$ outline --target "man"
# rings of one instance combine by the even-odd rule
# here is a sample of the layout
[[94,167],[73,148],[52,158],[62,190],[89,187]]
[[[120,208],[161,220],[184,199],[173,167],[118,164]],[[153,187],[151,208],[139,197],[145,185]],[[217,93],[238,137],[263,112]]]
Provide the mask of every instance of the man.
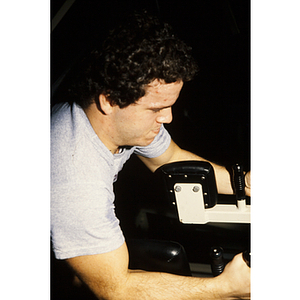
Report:
[[[66,260],[75,273],[92,291],[100,299],[230,299],[234,297],[247,298],[250,294],[250,270],[244,262],[240,253],[229,263],[222,274],[215,278],[194,278],[162,273],[128,270],[129,259],[126,243],[114,212],[114,203],[113,184],[124,164],[134,152],[152,172],[163,164],[183,160],[205,160],[200,157],[182,149],[173,142],[163,125],[172,121],[171,109],[178,97],[185,81],[191,80],[197,71],[197,67],[190,54],[190,50],[183,42],[176,38],[167,24],[160,24],[157,19],[144,15],[136,15],[125,24],[112,31],[104,43],[101,51],[94,51],[84,64],[83,69],[72,90],[72,104],[66,103],[55,106],[52,115],[51,138],[51,229],[53,249],[57,258]],[[224,167],[212,164],[215,170],[218,192],[232,195],[230,176]],[[250,194],[250,175],[246,174],[246,193]]]

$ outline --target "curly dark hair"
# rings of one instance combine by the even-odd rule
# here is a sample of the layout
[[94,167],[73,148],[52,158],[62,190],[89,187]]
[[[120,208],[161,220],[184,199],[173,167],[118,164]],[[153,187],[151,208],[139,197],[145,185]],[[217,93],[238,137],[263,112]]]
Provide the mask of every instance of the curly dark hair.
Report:
[[197,71],[197,65],[191,54],[191,48],[175,36],[170,25],[160,22],[156,17],[150,16],[146,13],[141,14],[135,14],[128,20],[126,25],[120,26],[111,31],[109,35],[102,45],[102,51],[97,50],[93,50],[90,54],[87,60],[87,67],[80,72],[81,79],[77,80],[76,87],[72,88],[73,96],[74,101],[83,108],[87,108],[93,102],[97,104],[100,93],[104,95],[108,98],[112,105],[117,105],[121,108],[125,107],[135,102],[145,95],[145,87],[151,82],[156,79],[162,80],[166,83],[171,83],[180,80],[185,82],[191,80],[195,75]]

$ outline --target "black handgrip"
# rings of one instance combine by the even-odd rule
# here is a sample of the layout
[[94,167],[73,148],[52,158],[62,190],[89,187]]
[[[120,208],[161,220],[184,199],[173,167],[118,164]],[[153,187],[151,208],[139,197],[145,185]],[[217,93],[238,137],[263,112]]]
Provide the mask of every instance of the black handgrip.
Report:
[[249,267],[251,267],[251,252],[247,250],[243,252],[243,258],[245,262],[248,266]]
[[236,164],[232,166],[233,174],[233,187],[236,195],[236,199],[239,200],[244,200],[245,198],[245,183],[243,169],[242,165]]
[[225,265],[223,257],[223,251],[222,247],[212,247],[210,251],[211,263],[211,268],[213,275],[213,276],[217,276],[221,274],[223,272]]

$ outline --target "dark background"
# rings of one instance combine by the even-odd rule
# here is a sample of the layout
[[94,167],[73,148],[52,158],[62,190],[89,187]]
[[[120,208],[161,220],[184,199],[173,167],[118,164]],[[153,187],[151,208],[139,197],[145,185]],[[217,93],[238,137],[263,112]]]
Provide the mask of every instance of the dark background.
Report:
[[[173,138],[179,145],[207,158],[222,164],[230,164],[238,161],[244,164],[245,168],[250,169],[250,35],[250,6],[249,1],[215,0],[205,1],[187,0],[183,1],[175,0],[168,0],[120,1],[114,0],[106,1],[76,0],[68,11],[52,32],[51,37],[51,74],[53,102],[60,101],[58,90],[63,87],[61,81],[82,54],[92,45],[96,38],[101,38],[123,15],[136,9],[146,8],[150,12],[158,15],[173,26],[176,32],[188,45],[192,46],[194,56],[197,60],[200,68],[199,76],[192,82],[186,84],[177,103],[174,107],[174,119],[171,125],[167,126]],[[63,0],[52,0],[51,5],[51,18],[55,15],[64,2]]]
[[[92,46],[96,39],[102,39],[107,31],[125,14],[144,8],[172,25],[179,37],[192,47],[194,56],[198,62],[200,69],[198,77],[185,85],[178,100],[173,109],[173,122],[166,127],[178,145],[201,156],[223,165],[231,165],[239,161],[246,170],[250,170],[250,1],[246,0],[171,0],[151,0],[137,1],[133,0],[87,1],[76,0],[71,7],[51,33],[51,71],[52,105],[61,100],[61,92],[66,86],[67,78],[77,60]],[[149,172],[137,158],[133,157],[125,165],[115,186],[117,215],[120,219],[122,228],[126,237],[170,239],[178,241],[187,248],[191,260],[205,262],[209,247],[216,243],[224,247],[233,254],[243,250],[249,243],[249,225],[226,226],[222,228],[208,225],[194,226],[186,226],[173,219],[165,218],[164,213],[166,209],[156,176]],[[147,226],[139,226],[137,215],[144,208],[154,209],[157,213],[148,215]],[[65,1],[56,0],[51,2],[51,20]]]

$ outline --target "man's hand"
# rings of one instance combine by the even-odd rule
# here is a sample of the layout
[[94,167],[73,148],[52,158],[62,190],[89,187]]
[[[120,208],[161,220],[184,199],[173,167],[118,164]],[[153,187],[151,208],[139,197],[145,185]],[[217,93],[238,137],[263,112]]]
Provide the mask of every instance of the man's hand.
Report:
[[219,279],[222,285],[227,286],[228,290],[232,292],[229,298],[231,297],[234,299],[238,298],[239,299],[250,299],[250,295],[251,289],[250,290],[251,269],[247,265],[243,259],[242,252],[234,257],[232,261],[227,264],[222,274],[216,277],[216,279]]
[[251,196],[251,171],[248,171],[245,175],[245,192],[247,196]]

